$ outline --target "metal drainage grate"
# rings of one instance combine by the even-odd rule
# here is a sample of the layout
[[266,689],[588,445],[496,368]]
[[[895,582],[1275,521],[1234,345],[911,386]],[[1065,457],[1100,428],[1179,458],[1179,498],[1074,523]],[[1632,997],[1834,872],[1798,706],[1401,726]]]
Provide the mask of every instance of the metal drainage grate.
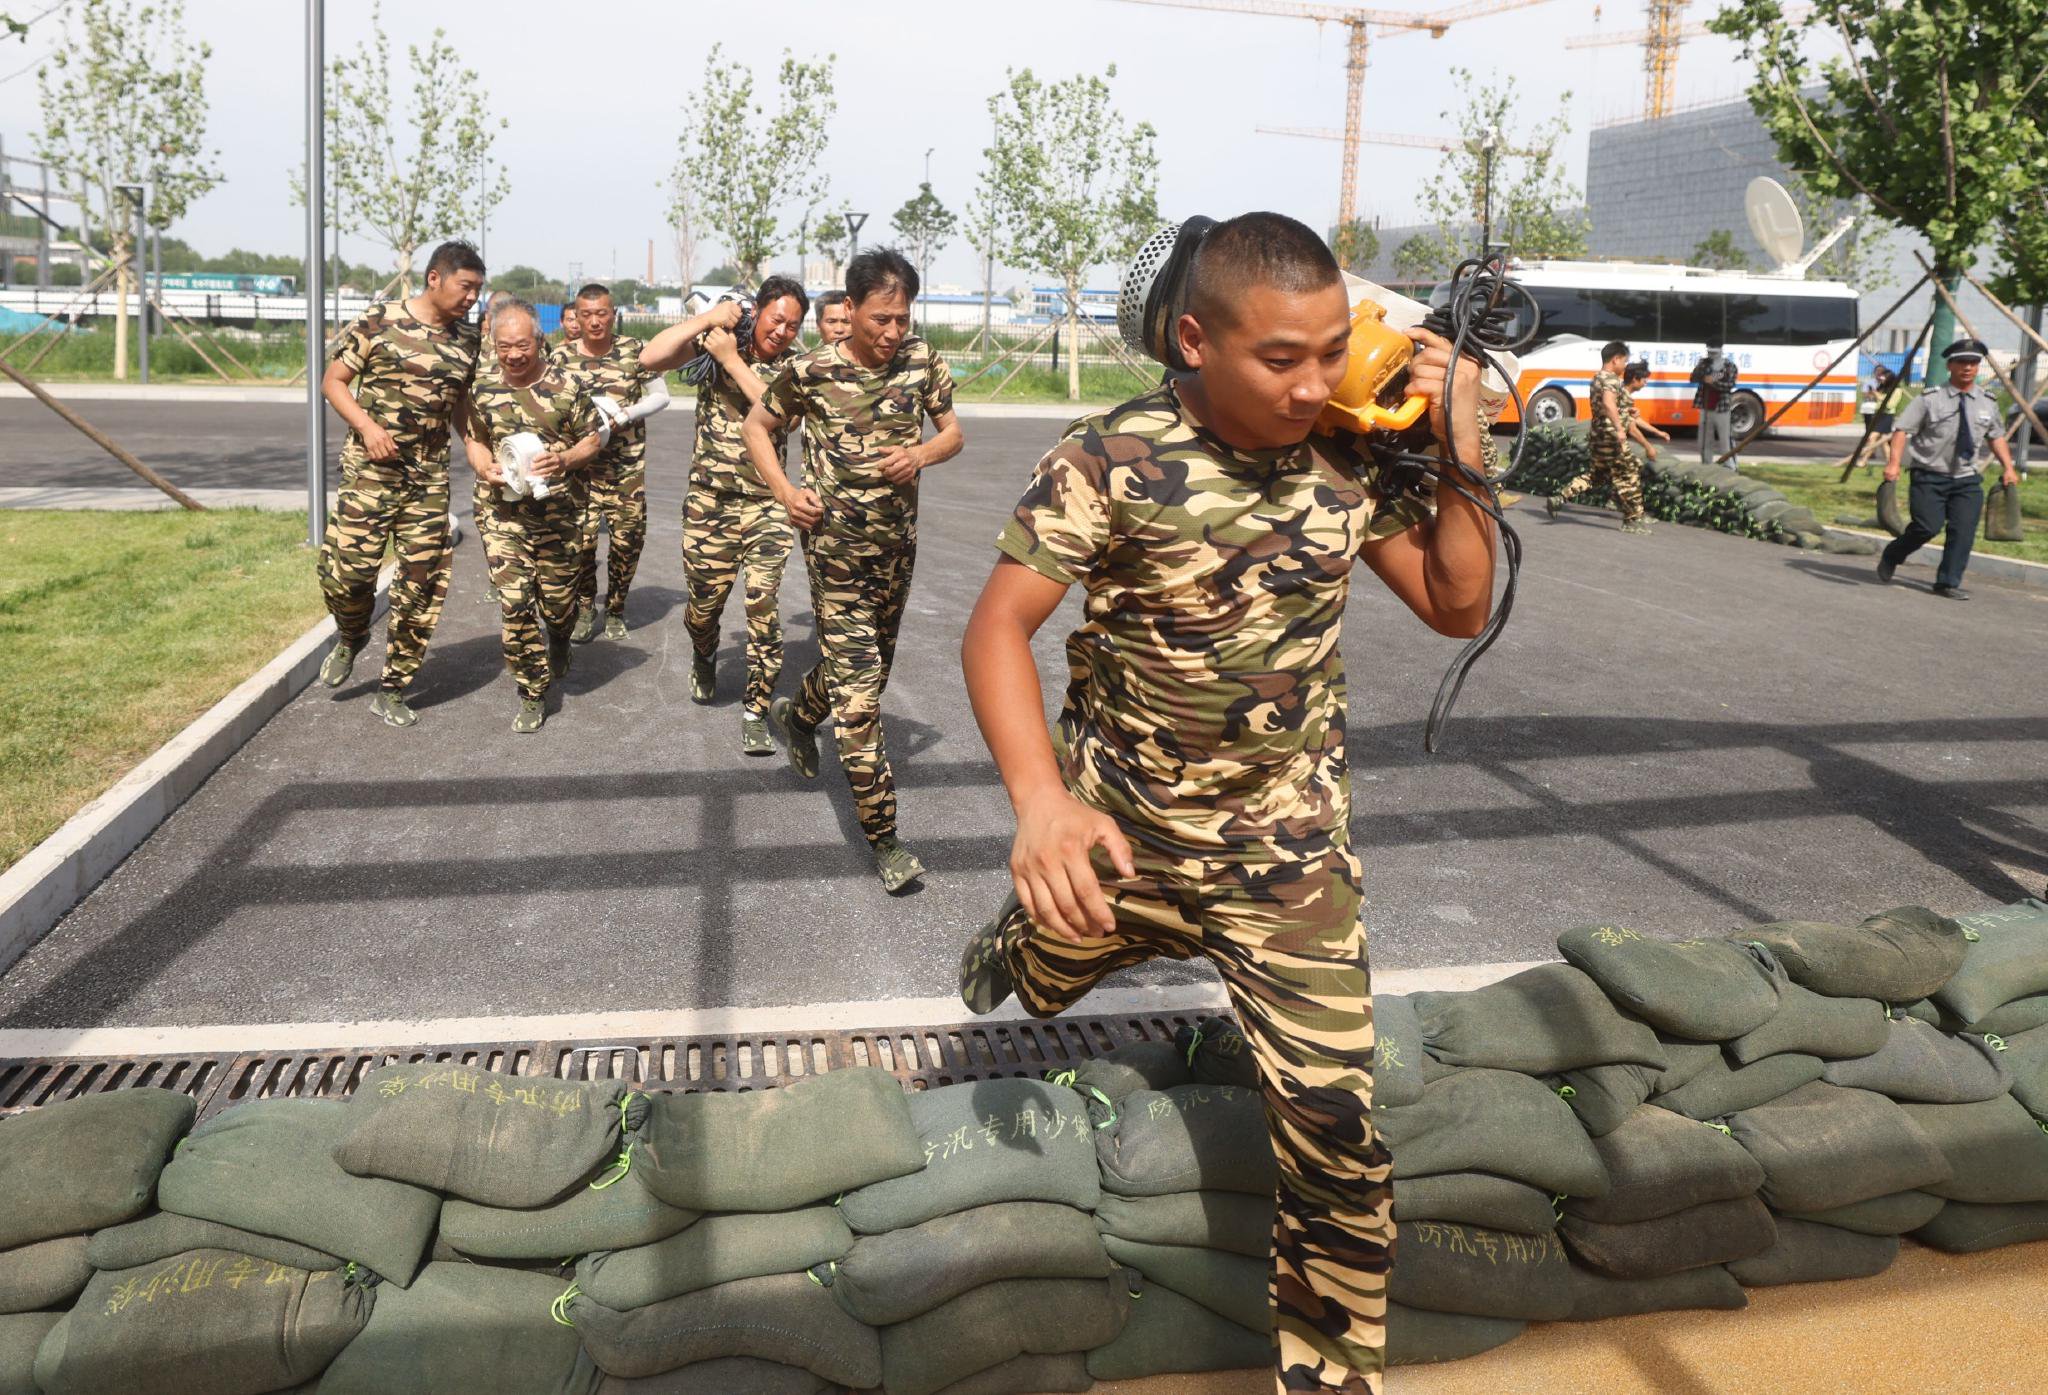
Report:
[[766,1089],[837,1069],[874,1066],[889,1071],[912,1091],[989,1078],[1032,1076],[1063,1069],[1130,1043],[1166,1040],[1204,1014],[1199,1012],[962,1023],[937,1026],[601,1041],[484,1043],[415,1047],[348,1048],[125,1058],[47,1058],[0,1060],[0,1115],[119,1089],[154,1085],[194,1096],[201,1119],[249,1099],[347,1097],[367,1073],[393,1063],[443,1063],[520,1075],[582,1080],[617,1079],[653,1093]]

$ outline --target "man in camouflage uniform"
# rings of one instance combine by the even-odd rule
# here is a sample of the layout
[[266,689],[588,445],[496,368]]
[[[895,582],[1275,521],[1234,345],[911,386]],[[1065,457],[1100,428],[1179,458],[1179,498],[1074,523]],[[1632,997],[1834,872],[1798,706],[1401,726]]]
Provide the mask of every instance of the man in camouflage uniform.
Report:
[[[1110,972],[1154,958],[1209,957],[1221,974],[1256,1062],[1280,1175],[1271,1278],[1278,1391],[1381,1392],[1392,1231],[1389,1157],[1371,1119],[1372,1020],[1359,862],[1350,852],[1341,625],[1355,563],[1363,560],[1420,618],[1447,635],[1477,634],[1490,610],[1495,533],[1485,513],[1452,489],[1438,489],[1434,514],[1418,497],[1383,494],[1381,464],[1360,436],[1310,432],[1343,372],[1351,322],[1337,262],[1313,231],[1278,214],[1248,214],[1211,229],[1195,255],[1189,308],[1174,331],[1193,370],[1118,408],[1078,421],[1041,463],[997,545],[1002,555],[970,621],[962,656],[974,709],[1017,813],[1012,898],[962,955],[961,992],[971,1011],[989,1012],[1012,992],[1037,1017],[1062,1012]],[[1430,398],[1439,448],[1476,470],[1485,460],[1477,411],[1447,430],[1441,403],[1452,371],[1460,404],[1478,403],[1477,374],[1441,339],[1418,328],[1409,389]],[[1056,737],[1046,731],[1031,638],[1076,582],[1086,590],[1082,625],[1068,638],[1069,683]]]
[[341,687],[368,637],[378,576],[389,544],[398,561],[390,591],[387,651],[373,712],[390,725],[407,727],[418,719],[403,697],[420,665],[446,595],[451,560],[448,462],[450,427],[460,416],[477,363],[479,330],[466,320],[483,283],[484,265],[469,244],[451,241],[436,248],[428,263],[425,290],[407,300],[376,305],[344,334],[322,381],[323,395],[351,429],[341,455],[342,481],[318,563],[322,592],[340,636],[320,669],[325,686]]
[[1628,438],[1642,447],[1646,461],[1656,461],[1657,451],[1648,438],[1652,435],[1667,443],[1672,439],[1669,434],[1649,423],[1643,417],[1637,401],[1637,394],[1647,386],[1652,372],[1646,359],[1628,363],[1623,374],[1623,388],[1621,398],[1624,429]]
[[1601,349],[1601,368],[1591,381],[1591,420],[1587,434],[1590,468],[1545,501],[1548,514],[1556,518],[1564,504],[1597,484],[1606,483],[1615,496],[1622,520],[1623,533],[1645,536],[1651,531],[1645,513],[1639,461],[1627,447],[1628,431],[1624,413],[1627,396],[1620,376],[1629,359],[1628,345],[1611,341]]
[[844,290],[830,290],[820,294],[816,304],[816,325],[821,345],[837,344],[849,336],[851,328],[851,313]]
[[[835,721],[840,757],[884,889],[898,893],[923,875],[923,864],[898,840],[894,783],[883,743],[881,700],[894,658],[915,559],[918,474],[958,454],[963,441],[953,409],[951,372],[930,344],[907,333],[919,278],[906,259],[889,248],[854,257],[846,277],[853,324],[848,339],[809,351],[786,367],[745,419],[743,433],[754,468],[801,529],[822,659],[803,679],[795,699],[777,698],[769,716],[799,777],[817,776],[816,727],[830,716]],[[793,488],[783,470],[775,433],[800,420],[809,446],[807,489]],[[938,429],[932,441],[921,441],[926,416]]]
[[[485,544],[487,585],[484,598],[495,606],[501,599],[494,584],[489,581],[489,533],[495,522],[494,508],[500,492],[491,486],[484,476],[473,471],[473,517],[480,539]],[[509,291],[499,290],[491,293],[487,300],[483,318],[478,365],[479,374],[497,364],[494,329],[496,317],[500,309],[520,299]]]

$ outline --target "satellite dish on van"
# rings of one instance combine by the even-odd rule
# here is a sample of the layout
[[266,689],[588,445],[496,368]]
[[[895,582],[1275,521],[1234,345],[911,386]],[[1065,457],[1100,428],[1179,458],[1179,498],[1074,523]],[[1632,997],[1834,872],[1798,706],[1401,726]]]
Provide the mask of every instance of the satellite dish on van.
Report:
[[1803,222],[1797,207],[1788,192],[1776,181],[1768,177],[1758,176],[1750,181],[1745,192],[1744,205],[1748,226],[1760,248],[1781,267],[1795,263],[1800,256],[1804,242]]

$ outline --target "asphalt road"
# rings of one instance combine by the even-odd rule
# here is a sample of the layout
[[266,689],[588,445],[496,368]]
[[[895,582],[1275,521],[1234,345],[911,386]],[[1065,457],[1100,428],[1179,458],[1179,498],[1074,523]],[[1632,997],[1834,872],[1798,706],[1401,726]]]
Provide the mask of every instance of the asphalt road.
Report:
[[[450,601],[415,691],[423,721],[399,732],[368,716],[380,638],[345,689],[309,688],[0,982],[0,1026],[186,1025],[775,1005],[950,993],[959,943],[1004,895],[1011,816],[964,699],[956,646],[1002,519],[1057,424],[1043,420],[969,420],[967,452],[927,478],[918,577],[885,716],[907,839],[933,870],[921,892],[891,900],[875,882],[834,760],[814,786],[737,750],[740,610],[731,604],[717,704],[688,702],[678,525],[688,420],[677,414],[654,420],[651,539],[629,612],[631,635],[580,648],[563,707],[538,736],[519,737],[475,536],[461,543]],[[1422,754],[1422,720],[1456,644],[1429,633],[1363,573],[1347,617],[1357,848],[1365,863],[1375,962],[1389,969],[1544,958],[1562,928],[1614,918],[1669,937],[1714,932],[1773,917],[1847,918],[1906,902],[1970,911],[2041,891],[2048,874],[2048,698],[2039,662],[2048,595],[1982,583],[1968,605],[1931,598],[1926,567],[1909,566],[1890,590],[1875,584],[1868,559],[1823,557],[1673,526],[1630,539],[1607,514],[1575,509],[1552,523],[1525,502],[1514,515],[1529,548],[1520,597],[1502,642],[1476,668],[1438,756]],[[95,406],[147,458],[199,472],[293,472],[297,421],[264,408]],[[0,401],[0,482],[48,482],[47,435],[14,429],[34,404]],[[793,565],[782,598],[791,651],[784,691],[816,653],[802,575]],[[1076,608],[1071,599],[1039,643],[1049,706],[1063,681],[1058,643]],[[1147,981],[1192,981],[1204,968],[1140,969]]]

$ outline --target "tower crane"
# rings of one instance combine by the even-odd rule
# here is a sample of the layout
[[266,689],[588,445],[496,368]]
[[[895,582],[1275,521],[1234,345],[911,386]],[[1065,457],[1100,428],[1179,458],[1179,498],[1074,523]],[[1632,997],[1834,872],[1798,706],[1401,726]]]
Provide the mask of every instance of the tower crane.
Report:
[[[1691,0],[1648,0],[1648,28],[1620,33],[1576,36],[1565,42],[1567,50],[1639,43],[1643,48],[1646,77],[1645,111],[1647,119],[1660,119],[1670,114],[1675,103],[1675,72],[1679,49],[1684,40],[1709,34],[1710,28],[1703,22],[1680,24],[1681,14]],[[1811,6],[1792,6],[1783,13],[1787,22],[1798,19],[1811,12]]]

